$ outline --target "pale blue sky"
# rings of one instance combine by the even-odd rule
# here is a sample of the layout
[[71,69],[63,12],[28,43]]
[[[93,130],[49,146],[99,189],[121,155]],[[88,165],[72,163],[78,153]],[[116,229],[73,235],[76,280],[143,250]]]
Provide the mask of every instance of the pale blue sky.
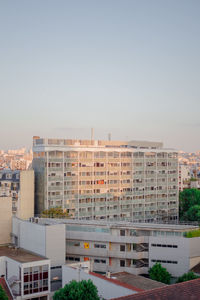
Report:
[[11,148],[31,145],[33,135],[50,137],[81,138],[90,138],[90,128],[95,127],[95,138],[105,139],[110,131],[113,139],[134,139],[164,141],[165,146],[188,151],[200,150],[200,16],[200,0],[194,0],[90,0],[70,1],[32,0],[0,1],[0,102],[1,106],[0,131],[0,148]]

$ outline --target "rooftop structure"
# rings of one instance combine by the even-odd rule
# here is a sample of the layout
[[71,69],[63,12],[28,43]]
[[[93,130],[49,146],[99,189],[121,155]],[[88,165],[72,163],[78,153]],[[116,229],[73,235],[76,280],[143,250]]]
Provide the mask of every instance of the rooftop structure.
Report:
[[137,221],[151,221],[172,220],[176,221],[178,218],[178,153],[174,150],[164,149],[162,143],[142,141],[129,141],[131,142],[117,141],[77,140],[51,139],[44,139],[37,137],[33,137],[33,167],[35,171],[36,181],[35,199],[36,201],[36,213],[40,214],[45,209],[58,206],[69,212],[69,215],[77,218],[110,220],[111,219],[127,219]]

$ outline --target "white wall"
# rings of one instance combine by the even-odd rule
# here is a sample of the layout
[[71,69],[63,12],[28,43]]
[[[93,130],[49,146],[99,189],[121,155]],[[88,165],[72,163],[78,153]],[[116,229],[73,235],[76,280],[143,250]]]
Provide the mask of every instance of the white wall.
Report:
[[51,258],[51,266],[57,266],[65,264],[65,248],[66,244],[65,237],[65,225],[63,224],[55,224],[57,225],[46,226],[46,258],[47,256],[50,260]]
[[[123,287],[108,281],[86,273],[82,270],[80,270],[80,280],[86,280],[91,279],[96,287],[97,287],[99,296],[101,296],[105,299],[110,299],[124,296],[129,295],[136,293],[132,290]],[[63,287],[68,283],[73,280],[79,281],[79,271],[78,269],[74,269],[65,265],[65,266],[62,267],[62,285]]]
[[40,225],[33,223],[32,223],[25,221],[21,221],[20,224],[20,230],[19,245],[20,247],[43,256],[46,256],[46,238],[45,234],[46,234],[45,226]]
[[[165,263],[161,263],[162,266],[166,268],[171,275],[177,277],[189,271],[190,267],[190,260],[189,255],[190,257],[189,246],[189,239],[181,237],[156,237],[150,236],[149,239],[149,267],[151,267],[156,263],[151,261],[153,260],[151,259],[161,260],[172,261],[176,261],[179,263],[177,264]],[[177,245],[178,247],[179,248],[157,247],[152,247],[152,244],[160,244]]]

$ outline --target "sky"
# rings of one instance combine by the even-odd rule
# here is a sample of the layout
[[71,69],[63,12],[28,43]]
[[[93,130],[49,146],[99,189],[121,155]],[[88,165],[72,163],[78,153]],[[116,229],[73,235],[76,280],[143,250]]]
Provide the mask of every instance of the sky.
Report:
[[109,132],[113,140],[139,140],[162,141],[165,147],[188,151],[200,151],[200,35],[200,0],[82,0],[78,1],[58,0],[6,1],[0,0],[0,129],[0,150],[25,146],[30,147],[32,143],[32,136],[70,138],[90,138],[91,127],[94,127],[94,139],[107,139]]

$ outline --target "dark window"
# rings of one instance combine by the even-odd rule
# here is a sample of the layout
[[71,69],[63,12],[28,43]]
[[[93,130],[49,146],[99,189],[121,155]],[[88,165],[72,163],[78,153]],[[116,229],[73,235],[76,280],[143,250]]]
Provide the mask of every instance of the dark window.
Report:
[[125,260],[120,260],[120,267],[125,267]]
[[125,236],[125,230],[120,230],[120,236]]
[[123,251],[124,253],[125,249],[125,245],[120,245],[120,251]]

